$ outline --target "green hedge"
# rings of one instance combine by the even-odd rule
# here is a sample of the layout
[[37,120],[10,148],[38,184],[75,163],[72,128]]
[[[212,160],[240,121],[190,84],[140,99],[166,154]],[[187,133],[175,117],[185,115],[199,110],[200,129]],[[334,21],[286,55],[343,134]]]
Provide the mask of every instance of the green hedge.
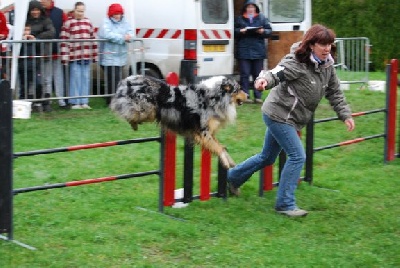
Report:
[[335,30],[337,37],[368,37],[372,46],[370,58],[371,58],[371,70],[384,70],[386,63],[393,58],[400,59],[400,49],[397,42],[400,42],[400,2],[391,0],[312,0],[312,9],[313,23],[321,23]]

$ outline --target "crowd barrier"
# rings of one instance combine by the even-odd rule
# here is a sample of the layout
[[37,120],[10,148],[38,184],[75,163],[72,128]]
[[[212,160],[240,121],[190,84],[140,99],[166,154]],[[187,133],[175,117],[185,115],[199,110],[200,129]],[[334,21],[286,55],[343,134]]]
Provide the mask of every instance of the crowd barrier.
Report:
[[[0,44],[8,48],[1,63],[1,68],[5,69],[8,78],[16,78],[17,83],[12,86],[14,92],[13,99],[19,99],[22,95],[24,99],[34,102],[49,100],[65,100],[79,98],[70,95],[69,90],[70,81],[69,80],[70,75],[68,65],[62,65],[61,61],[60,46],[64,43],[97,43],[99,48],[101,43],[108,42],[106,39],[66,40],[52,39],[54,40],[27,40],[15,41],[11,40],[1,41]],[[335,67],[342,84],[360,83],[367,84],[369,80],[369,69],[370,61],[369,56],[371,44],[368,38],[362,37],[354,37],[350,38],[336,38],[335,42],[337,49],[337,54]],[[89,54],[96,54],[91,64],[90,81],[90,90],[89,94],[81,97],[85,98],[106,97],[110,97],[116,90],[101,67],[98,60],[102,54],[114,54],[111,52],[104,52],[98,53],[93,51]],[[131,44],[127,44],[128,48],[128,63],[123,70],[122,75],[123,77],[129,74],[143,74],[151,67],[145,65],[144,60],[145,49],[142,40],[134,40]],[[46,66],[52,66],[52,68],[60,68],[63,79],[63,85],[61,86],[55,82],[52,96],[44,96],[43,91],[44,81],[41,81],[48,71]],[[13,56],[17,58],[19,63],[19,68],[27,68],[31,62],[39,68],[34,70],[34,76],[38,78],[34,80],[34,86],[35,90],[29,94],[28,87],[24,86],[21,90],[20,84],[27,85],[28,76],[25,73],[22,78],[18,75],[18,71],[12,65]],[[27,46],[34,44],[36,48],[31,55],[13,55],[13,49],[19,46],[26,49]],[[57,49],[52,50],[54,44]],[[50,50],[45,48],[50,45]],[[116,75],[112,72],[111,77]],[[61,91],[57,87],[62,87]],[[151,71],[156,74],[154,70]]]
[[340,78],[342,84],[351,84],[356,83],[367,84],[369,80],[369,66],[371,62],[369,57],[371,45],[369,39],[365,37],[351,37],[347,38],[336,38],[335,40],[336,50],[337,48],[336,54],[335,65],[338,77]]
[[[78,98],[110,97],[115,93],[116,89],[114,85],[107,79],[115,77],[115,69],[112,69],[109,76],[100,64],[99,59],[102,55],[109,54],[119,54],[117,53],[104,51],[100,53],[99,50],[93,50],[91,45],[88,54],[92,56],[89,61],[91,68],[89,77],[90,83],[89,95],[79,96],[72,96],[69,91],[70,85],[70,70],[68,67],[69,60],[64,65],[60,51],[61,44],[65,43],[70,44],[76,43],[89,44],[97,44],[98,48],[103,42],[109,42],[105,39],[98,39],[64,40],[54,39],[52,40],[22,40],[18,41],[8,40],[0,42],[0,46],[4,46],[8,48],[3,54],[0,67],[6,75],[9,80],[15,80],[15,84],[11,82],[11,87],[13,90],[13,99],[21,99],[34,102],[50,100],[66,100]],[[127,63],[121,71],[120,76],[125,77],[129,74],[144,74],[147,68],[144,64],[144,53],[145,49],[142,40],[134,40],[130,43],[127,43]],[[57,75],[62,79],[54,78],[52,83],[48,85],[47,78],[52,75],[54,70],[58,70]],[[44,95],[45,88],[51,86],[52,92],[51,96]],[[30,75],[34,77],[32,86],[29,86]],[[14,52],[22,49],[31,53],[18,53]],[[12,63],[18,61],[18,67]],[[29,46],[34,46],[30,50]],[[30,74],[26,71],[30,70]]]

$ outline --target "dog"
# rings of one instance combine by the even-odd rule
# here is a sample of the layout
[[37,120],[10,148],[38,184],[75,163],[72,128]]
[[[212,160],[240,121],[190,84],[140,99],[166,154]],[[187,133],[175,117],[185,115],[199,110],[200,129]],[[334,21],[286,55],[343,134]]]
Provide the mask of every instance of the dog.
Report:
[[191,141],[200,145],[219,157],[221,164],[226,168],[230,168],[236,165],[225,149],[215,137],[216,132],[227,123],[234,123],[236,116],[236,105],[240,105],[247,99],[247,94],[241,90],[239,85],[235,80],[227,78],[223,76],[217,76],[204,80],[197,84],[171,86],[162,80],[147,76],[136,75],[130,76],[120,81],[118,85],[117,90],[111,101],[110,106],[111,110],[128,121],[133,130],[138,130],[138,124],[145,122],[152,122],[156,121],[162,127],[187,138]]

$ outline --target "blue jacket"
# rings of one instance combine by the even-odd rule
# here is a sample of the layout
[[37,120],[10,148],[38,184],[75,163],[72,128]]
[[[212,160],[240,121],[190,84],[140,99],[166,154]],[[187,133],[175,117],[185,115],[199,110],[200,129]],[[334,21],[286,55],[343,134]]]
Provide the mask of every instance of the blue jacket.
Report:
[[[64,13],[62,9],[58,8],[53,6],[51,9],[47,10],[46,9],[47,14],[51,20],[55,29],[55,39],[59,39],[60,38],[60,34],[63,23],[63,19]],[[59,43],[53,43],[53,54],[57,54],[58,53],[58,49]]]
[[128,56],[127,53],[127,46],[124,37],[128,33],[131,37],[131,41],[134,37],[134,33],[132,28],[126,20],[125,18],[118,22],[110,18],[106,18],[103,23],[99,30],[98,34],[98,38],[103,39],[108,39],[108,42],[100,42],[100,65],[105,66],[122,66],[126,65]]
[[[242,14],[235,19],[234,30],[236,46],[236,50],[235,57],[238,59],[265,59],[267,51],[266,52],[265,38],[267,38],[271,35],[272,31],[269,21],[263,14],[259,13],[259,7],[252,2],[254,1],[247,1],[242,10]],[[256,7],[257,17],[256,15],[253,19],[250,23],[250,19],[245,17],[244,14],[246,6],[253,3]],[[263,34],[256,33],[254,30],[248,30],[244,33],[241,33],[240,30],[246,27],[261,27],[265,30]]]

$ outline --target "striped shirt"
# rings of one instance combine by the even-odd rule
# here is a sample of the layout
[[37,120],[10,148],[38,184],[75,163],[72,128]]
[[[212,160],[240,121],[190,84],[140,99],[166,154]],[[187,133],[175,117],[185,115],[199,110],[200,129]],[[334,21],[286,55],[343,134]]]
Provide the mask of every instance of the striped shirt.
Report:
[[[67,63],[68,61],[87,60],[92,60],[97,61],[97,42],[84,41],[86,42],[61,42],[61,58],[63,63]],[[89,19],[85,18],[80,20],[73,18],[69,18],[64,24],[60,35],[60,39],[68,40],[91,39],[95,39],[95,35],[94,28],[91,23]]]

